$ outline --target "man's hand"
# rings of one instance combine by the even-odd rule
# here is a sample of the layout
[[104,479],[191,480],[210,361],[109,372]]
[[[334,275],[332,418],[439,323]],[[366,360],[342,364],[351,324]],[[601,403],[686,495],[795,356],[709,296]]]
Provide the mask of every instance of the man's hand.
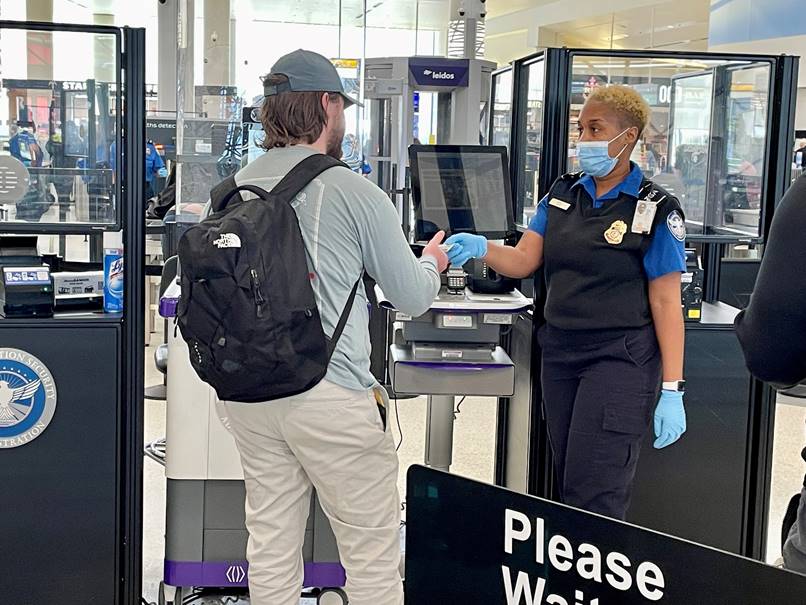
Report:
[[438,271],[441,273],[447,268],[449,262],[446,253],[439,247],[445,236],[445,231],[439,231],[430,241],[425,247],[422,253],[423,256],[431,256],[436,262]]

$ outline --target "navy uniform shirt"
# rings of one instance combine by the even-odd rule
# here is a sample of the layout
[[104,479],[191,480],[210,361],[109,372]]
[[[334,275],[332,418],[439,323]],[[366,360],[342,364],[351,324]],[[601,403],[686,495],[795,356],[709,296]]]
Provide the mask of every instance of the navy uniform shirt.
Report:
[[[153,143],[148,140],[145,147],[145,175],[147,183],[153,183],[154,180],[160,169],[165,167],[164,162]],[[110,146],[110,163],[113,170],[116,168],[116,144],[114,141]]]
[[[651,243],[643,259],[644,268],[649,282],[669,273],[682,273],[686,271],[685,250],[685,242],[677,239],[668,225],[663,224],[658,226],[653,235]],[[594,178],[589,175],[584,175],[571,188],[582,187],[592,201],[594,208],[601,208],[610,200],[616,199],[623,193],[638,198],[639,191],[643,178],[643,174],[641,170],[635,163],[631,163],[632,168],[627,177],[619,184],[600,198],[596,198],[596,184]],[[548,224],[548,195],[540,201],[536,212],[529,224],[528,229],[540,235],[545,237]]]

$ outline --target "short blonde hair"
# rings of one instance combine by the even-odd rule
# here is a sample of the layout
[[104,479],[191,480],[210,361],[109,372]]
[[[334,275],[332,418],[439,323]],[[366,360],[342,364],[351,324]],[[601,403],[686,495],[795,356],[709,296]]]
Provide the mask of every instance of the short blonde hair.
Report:
[[609,86],[596,88],[593,93],[589,96],[588,101],[594,101],[606,105],[616,113],[624,126],[638,128],[640,136],[649,124],[651,117],[651,110],[649,104],[634,88],[624,85],[611,85]]

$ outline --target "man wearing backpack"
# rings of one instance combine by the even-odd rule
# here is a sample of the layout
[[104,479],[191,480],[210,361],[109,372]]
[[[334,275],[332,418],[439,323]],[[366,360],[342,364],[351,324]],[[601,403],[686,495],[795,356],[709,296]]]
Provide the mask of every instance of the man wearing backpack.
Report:
[[[222,402],[240,452],[247,492],[246,519],[250,537],[248,550],[251,602],[257,605],[298,605],[303,579],[302,549],[312,487],[316,491],[337,539],[341,561],[347,573],[347,592],[351,605],[403,605],[403,594],[400,576],[398,462],[391,432],[386,427],[386,395],[370,373],[367,298],[362,286],[350,297],[364,270],[375,279],[391,302],[403,313],[418,317],[430,307],[439,291],[441,274],[449,261],[439,246],[443,233],[427,244],[420,259],[414,257],[402,232],[396,210],[381,190],[343,165],[322,171],[292,202],[302,234],[310,281],[325,334],[332,336],[346,303],[346,323],[329,363],[324,380],[302,394],[260,403]],[[344,108],[356,102],[345,95],[335,67],[323,56],[300,50],[280,58],[264,80],[265,97],[261,112],[267,152],[235,175],[235,182],[269,191],[300,162],[318,153],[340,158],[345,127]],[[283,289],[284,283],[264,283],[256,293],[257,305],[271,288]]]

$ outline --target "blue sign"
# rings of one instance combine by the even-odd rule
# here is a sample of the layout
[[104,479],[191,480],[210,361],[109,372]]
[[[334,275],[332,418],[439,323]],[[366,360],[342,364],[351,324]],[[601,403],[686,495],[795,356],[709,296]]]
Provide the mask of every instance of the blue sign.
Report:
[[802,35],[806,33],[806,11],[802,0],[711,0],[711,11],[709,23],[709,42],[711,46]]
[[429,58],[419,59],[415,58],[410,60],[409,65],[412,84],[421,86],[434,87],[468,87],[469,71],[469,59],[447,59]]

